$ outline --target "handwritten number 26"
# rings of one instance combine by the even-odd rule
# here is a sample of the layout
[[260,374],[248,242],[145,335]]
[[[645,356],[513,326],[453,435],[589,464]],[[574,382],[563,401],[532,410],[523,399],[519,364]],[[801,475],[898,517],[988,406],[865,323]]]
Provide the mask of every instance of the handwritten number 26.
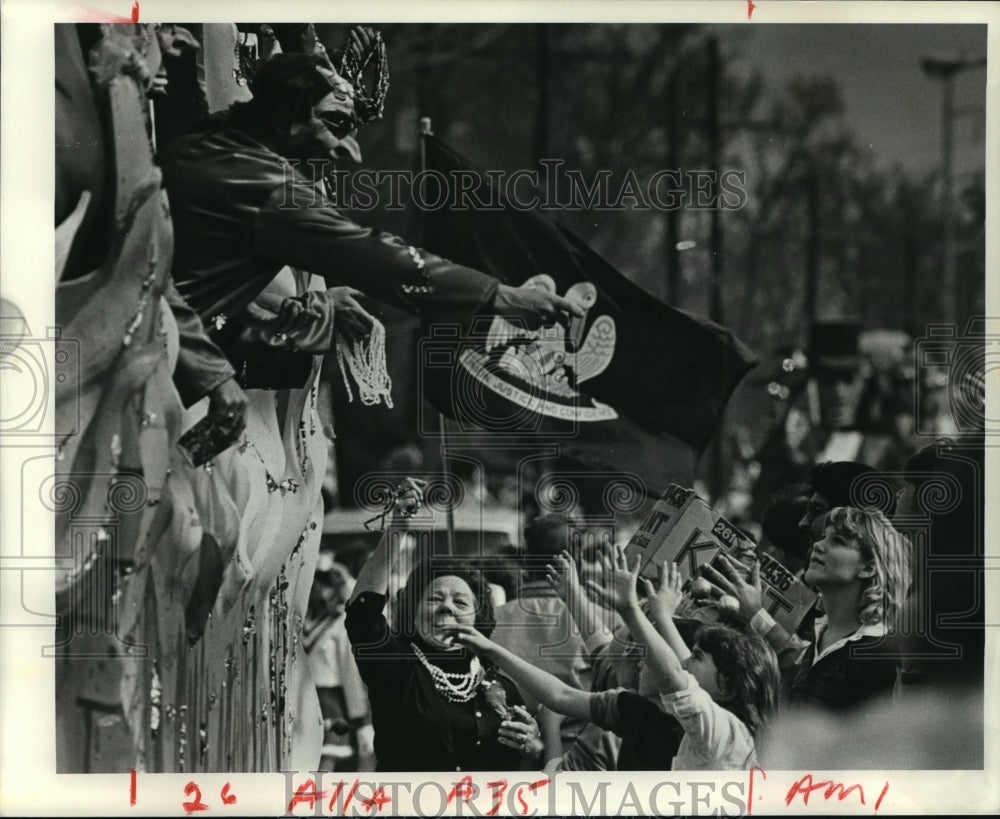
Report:
[[[196,811],[205,811],[210,808],[203,802],[201,792],[199,787],[193,780],[185,785],[184,792],[185,796],[193,796],[193,800],[181,803],[187,815],[190,815]],[[221,802],[225,805],[231,805],[237,803],[237,797],[230,793],[230,783],[226,782],[220,793]]]

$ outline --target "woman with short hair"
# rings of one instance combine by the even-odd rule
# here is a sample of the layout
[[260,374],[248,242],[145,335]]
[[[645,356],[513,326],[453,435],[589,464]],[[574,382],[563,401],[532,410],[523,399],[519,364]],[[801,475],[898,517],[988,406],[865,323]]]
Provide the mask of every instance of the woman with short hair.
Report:
[[[487,582],[481,571],[451,558],[428,557],[417,563],[397,597],[392,628],[383,615],[387,600],[390,537],[384,536],[359,575],[347,609],[347,628],[361,675],[368,688],[375,734],[375,749],[378,771],[443,771],[514,770],[540,767],[543,747],[537,723],[521,703],[516,687],[493,666],[455,642],[454,635],[459,626],[473,626],[488,637],[495,625]],[[408,478],[397,488],[395,509],[405,517],[419,509],[424,482]]]

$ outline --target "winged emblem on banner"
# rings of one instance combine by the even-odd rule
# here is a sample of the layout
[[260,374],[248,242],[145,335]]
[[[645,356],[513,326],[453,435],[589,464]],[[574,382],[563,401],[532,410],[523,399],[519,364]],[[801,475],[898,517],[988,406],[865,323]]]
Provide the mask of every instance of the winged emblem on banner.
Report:
[[[580,402],[579,386],[605,371],[613,359],[617,335],[615,321],[607,315],[596,316],[587,330],[587,319],[597,300],[597,288],[589,282],[577,282],[566,291],[565,298],[581,308],[583,316],[572,318],[568,327],[557,326],[531,330],[498,316],[493,319],[485,341],[485,353],[493,365],[490,369],[494,375],[509,376],[509,383],[500,390],[493,379],[482,377],[483,371],[470,365],[469,370],[492,389],[544,414],[559,417],[587,421],[610,420],[619,417],[614,409],[589,397]],[[540,273],[527,280],[521,287],[543,289],[551,293],[557,292],[553,277]],[[520,383],[530,386],[531,394],[512,393],[510,385]],[[468,359],[467,365],[476,363]]]

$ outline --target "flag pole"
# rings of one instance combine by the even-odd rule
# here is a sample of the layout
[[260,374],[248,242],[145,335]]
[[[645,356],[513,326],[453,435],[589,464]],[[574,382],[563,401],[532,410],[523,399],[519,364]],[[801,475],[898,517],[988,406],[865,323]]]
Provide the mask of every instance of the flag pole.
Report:
[[[446,508],[446,548],[448,556],[455,556],[455,536],[454,511],[449,492],[445,491],[444,495]],[[441,436],[441,444],[440,453],[442,469],[446,476],[451,476],[450,459],[448,453],[449,442],[445,415],[439,411],[438,416],[439,431]],[[433,136],[431,117],[420,117],[420,169],[422,173],[427,168],[426,155],[426,137]]]

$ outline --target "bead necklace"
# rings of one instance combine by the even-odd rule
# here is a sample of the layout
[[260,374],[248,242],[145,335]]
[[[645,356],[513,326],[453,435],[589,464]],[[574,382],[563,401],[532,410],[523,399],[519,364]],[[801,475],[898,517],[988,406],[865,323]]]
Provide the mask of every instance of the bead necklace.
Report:
[[378,320],[374,318],[371,333],[367,339],[349,341],[339,332],[336,337],[336,354],[338,363],[349,400],[353,403],[353,395],[348,377],[348,371],[356,382],[361,402],[366,406],[372,406],[383,400],[388,408],[393,408],[391,393],[392,382],[387,370],[385,341],[386,337],[384,325]]
[[411,646],[418,659],[430,674],[436,690],[449,701],[456,702],[467,702],[473,699],[482,680],[484,673],[478,658],[473,656],[468,673],[448,673],[430,662],[423,653],[415,644]]
[[[382,118],[385,101],[389,87],[389,71],[385,45],[380,32],[375,32],[373,41],[362,55],[358,55],[350,45],[345,44],[339,73],[353,86],[355,110],[360,124],[367,124]],[[375,62],[375,77],[372,92],[367,91],[363,76],[365,70],[374,58]]]

